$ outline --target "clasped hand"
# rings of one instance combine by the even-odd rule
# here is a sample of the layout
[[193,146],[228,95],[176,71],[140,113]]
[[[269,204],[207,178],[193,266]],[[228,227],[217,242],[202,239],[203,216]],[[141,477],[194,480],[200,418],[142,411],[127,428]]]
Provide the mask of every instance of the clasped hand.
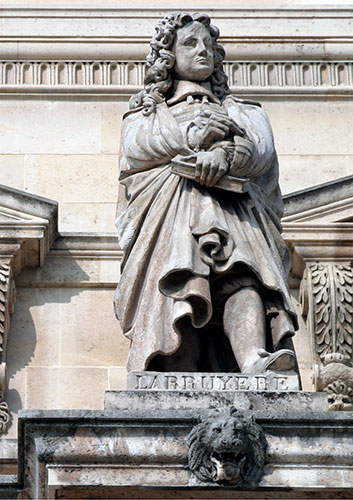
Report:
[[[232,141],[231,136],[242,134],[243,131],[233,122],[225,112],[219,112],[211,109],[202,111],[196,120],[190,126],[188,132],[188,138],[189,146],[196,151],[197,160],[196,158],[195,180],[201,184],[210,187],[215,186],[221,177],[228,171],[230,164],[228,156],[225,150],[220,147],[217,148],[217,143],[227,138]],[[215,148],[210,151],[206,151],[211,147]]]
[[[216,185],[219,180],[227,171],[229,167],[229,163],[226,152],[221,148],[217,148],[211,151],[201,152],[196,154],[195,176],[195,180],[202,185],[205,185],[211,187]],[[184,160],[187,160],[193,156],[186,156]]]
[[202,149],[205,150],[209,149],[215,142],[222,140],[231,134],[238,135],[241,131],[225,112],[221,112],[209,109],[211,110],[203,110],[188,131],[189,144],[193,149],[198,150]]

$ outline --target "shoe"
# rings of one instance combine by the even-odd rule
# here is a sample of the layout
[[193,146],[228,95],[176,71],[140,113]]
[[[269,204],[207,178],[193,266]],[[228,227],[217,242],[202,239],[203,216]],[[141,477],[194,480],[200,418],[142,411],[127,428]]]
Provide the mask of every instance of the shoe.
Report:
[[273,353],[270,353],[263,349],[260,349],[257,354],[248,360],[244,365],[242,373],[255,374],[263,373],[269,371],[284,372],[294,370],[296,366],[296,359],[295,354],[292,350],[282,349]]

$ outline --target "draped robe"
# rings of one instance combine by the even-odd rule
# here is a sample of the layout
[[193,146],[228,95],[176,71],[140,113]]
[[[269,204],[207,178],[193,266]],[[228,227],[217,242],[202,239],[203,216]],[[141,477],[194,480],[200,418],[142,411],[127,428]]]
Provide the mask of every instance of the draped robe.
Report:
[[[211,281],[214,276],[226,277],[240,266],[247,267],[274,300],[269,305],[264,302],[266,314],[272,317],[267,335],[271,337],[272,345],[276,346],[284,336],[295,334],[296,318],[289,295],[287,280],[290,263],[287,249],[280,234],[281,228],[282,201],[278,183],[278,164],[271,128],[266,114],[260,107],[229,96],[220,104],[234,122],[245,130],[255,147],[250,166],[253,170],[248,193],[240,194],[207,187],[172,173],[170,161],[177,155],[189,155],[194,152],[188,147],[177,113],[173,113],[174,107],[165,102],[157,105],[156,111],[146,117],[140,107],[125,115],[122,131],[122,151],[120,165],[120,180],[126,191],[127,205],[117,219],[119,243],[124,253],[121,278],[116,292],[115,305],[116,313],[124,333],[131,341],[127,367],[129,371],[147,369],[150,361],[157,355],[170,355],[177,351],[182,341],[182,320],[188,319],[190,327],[199,331],[211,324],[216,304],[212,303]],[[215,336],[224,335],[220,330]]]

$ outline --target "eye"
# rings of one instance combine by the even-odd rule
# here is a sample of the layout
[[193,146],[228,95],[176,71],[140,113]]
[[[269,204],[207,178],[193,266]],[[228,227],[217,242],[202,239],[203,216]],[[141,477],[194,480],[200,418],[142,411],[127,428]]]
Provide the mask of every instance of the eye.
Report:
[[216,433],[221,433],[221,428],[219,427],[215,428],[212,430]]
[[186,46],[195,47],[197,42],[196,38],[190,37],[191,38],[187,38],[184,42],[183,45]]

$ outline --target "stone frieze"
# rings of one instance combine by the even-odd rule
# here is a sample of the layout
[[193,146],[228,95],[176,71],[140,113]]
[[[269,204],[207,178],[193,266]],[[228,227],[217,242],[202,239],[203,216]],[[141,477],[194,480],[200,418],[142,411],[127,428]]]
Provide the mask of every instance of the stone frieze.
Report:
[[[0,93],[23,92],[37,93],[45,90],[54,93],[58,91],[116,93],[133,93],[142,88],[145,71],[145,62],[138,60],[31,60],[2,60],[0,64]],[[225,61],[223,65],[232,91],[239,94],[308,94],[314,96],[323,94],[346,94],[352,92],[353,82],[353,62],[345,60],[326,61],[322,60],[267,60],[245,60],[241,61]]]

